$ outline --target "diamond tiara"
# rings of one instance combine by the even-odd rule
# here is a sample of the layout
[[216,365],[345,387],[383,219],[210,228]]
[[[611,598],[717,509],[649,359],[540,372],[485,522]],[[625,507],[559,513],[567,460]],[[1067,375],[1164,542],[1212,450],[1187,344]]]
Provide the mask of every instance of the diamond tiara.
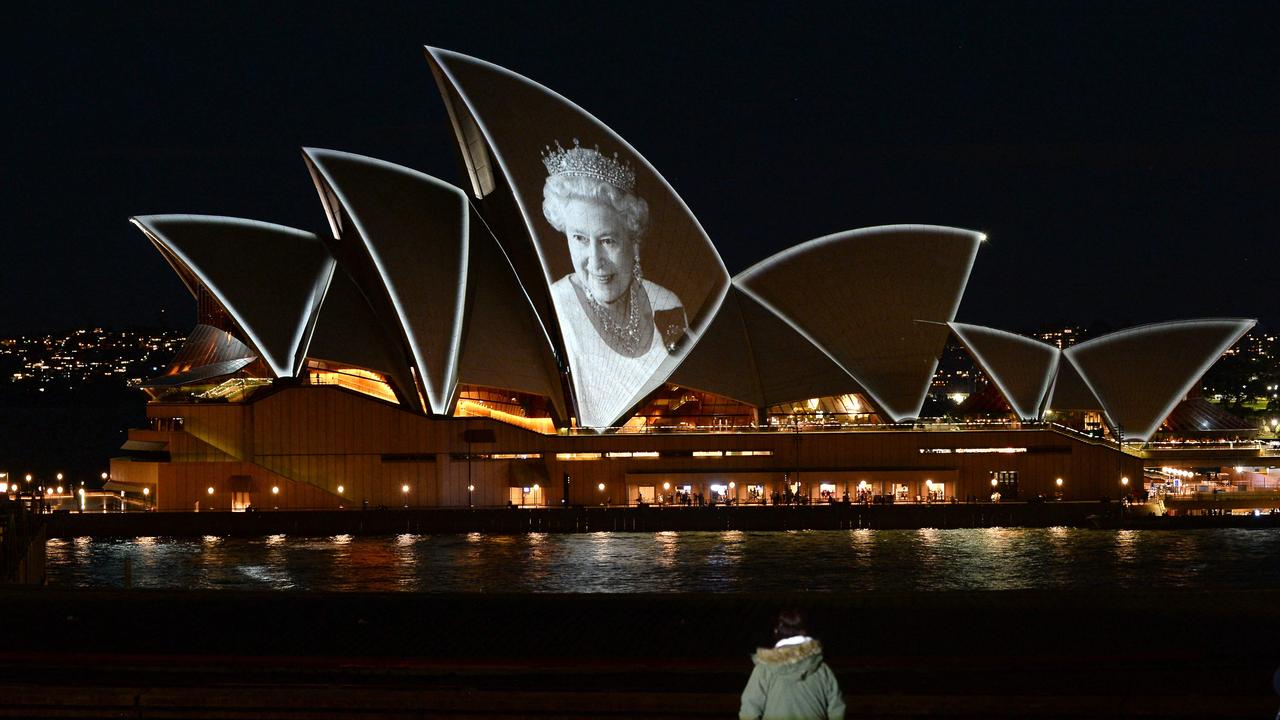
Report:
[[547,146],[542,154],[543,162],[549,176],[564,175],[587,177],[603,181],[629,194],[634,190],[636,175],[630,164],[619,159],[616,152],[609,158],[600,152],[598,146],[594,149],[583,148],[575,137],[573,147],[565,150],[556,140],[555,149]]

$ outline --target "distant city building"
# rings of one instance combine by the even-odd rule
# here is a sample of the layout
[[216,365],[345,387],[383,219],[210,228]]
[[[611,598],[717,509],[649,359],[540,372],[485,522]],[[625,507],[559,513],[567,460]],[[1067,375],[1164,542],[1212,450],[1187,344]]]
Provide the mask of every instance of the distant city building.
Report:
[[1086,339],[1087,333],[1082,326],[1064,326],[1051,329],[1044,329],[1034,334],[1036,338],[1061,350],[1069,348]]
[[0,366],[5,368],[8,382],[26,385],[71,387],[93,382],[118,381],[122,384],[137,386],[146,378],[162,372],[185,341],[187,333],[176,331],[114,331],[101,328],[79,329],[63,334],[27,335],[0,339]]

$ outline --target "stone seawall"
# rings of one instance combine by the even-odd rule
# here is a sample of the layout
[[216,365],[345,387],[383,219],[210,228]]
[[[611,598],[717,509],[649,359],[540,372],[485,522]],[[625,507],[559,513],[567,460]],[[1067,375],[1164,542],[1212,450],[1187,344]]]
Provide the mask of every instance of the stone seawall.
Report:
[[1113,525],[1121,520],[1118,503],[1048,502],[1044,503],[1014,503],[696,507],[592,507],[512,509],[396,508],[375,510],[216,512],[59,513],[48,516],[49,537],[134,537],[138,536],[195,537],[206,535],[248,537],[282,534],[310,536],[480,532],[504,534],[539,532],[778,530],[801,530],[1032,527]]

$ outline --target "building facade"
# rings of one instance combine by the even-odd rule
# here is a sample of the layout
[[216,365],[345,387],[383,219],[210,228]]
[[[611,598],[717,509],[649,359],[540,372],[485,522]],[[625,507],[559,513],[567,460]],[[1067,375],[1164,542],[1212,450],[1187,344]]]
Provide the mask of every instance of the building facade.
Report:
[[[451,120],[465,175],[464,189],[393,163],[332,150],[303,149],[330,232],[321,235],[252,220],[194,215],[143,216],[132,220],[186,283],[197,303],[198,323],[167,373],[148,381],[150,427],[134,429],[110,472],[117,487],[146,491],[155,507],[171,510],[277,508],[809,502],[956,502],[1001,499],[1118,497],[1141,487],[1142,463],[1115,441],[1146,441],[1213,360],[1250,328],[1251,320],[1201,320],[1139,328],[1063,348],[954,320],[984,234],[928,224],[855,229],[802,243],[730,277],[712,241],[671,185],[626,141],[574,103],[525,78],[474,58],[429,48],[427,60]],[[1011,407],[1007,417],[973,425],[920,420],[945,342],[955,334]],[[1056,411],[1098,417],[1096,437],[1051,420]],[[1182,346],[1172,362],[1166,352],[1170,339]]]

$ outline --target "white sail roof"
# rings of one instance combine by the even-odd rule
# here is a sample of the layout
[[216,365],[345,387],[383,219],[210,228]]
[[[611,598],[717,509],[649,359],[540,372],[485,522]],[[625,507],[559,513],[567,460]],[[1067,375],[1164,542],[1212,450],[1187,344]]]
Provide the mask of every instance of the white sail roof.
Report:
[[[615,426],[668,379],[706,331],[729,288],[730,279],[720,257],[699,222],[665,178],[617,133],[568,99],[520,75],[482,60],[433,47],[425,50],[449,114],[478,209],[498,235],[569,372],[578,424],[588,427]],[[629,245],[623,258],[588,271],[557,217],[557,202],[600,205],[607,195],[610,211],[626,217],[619,245]],[[671,311],[678,320],[652,318],[660,333],[634,329],[629,314],[615,337],[609,337],[607,304],[617,301],[613,296],[597,302],[582,286],[594,277],[606,285],[626,285],[630,305],[654,305],[653,310]],[[546,188],[567,177],[609,185],[609,191],[548,199]],[[627,347],[626,337],[635,338],[658,338],[653,343]]]
[[343,267],[337,267],[323,301],[307,353],[308,357],[376,372],[384,375],[401,405],[418,406],[418,392],[404,355],[388,333],[360,290]]
[[895,422],[918,417],[949,331],[946,323],[953,321],[980,242],[986,237],[974,231],[927,225],[897,225],[860,229],[816,239],[777,254],[737,276],[734,283],[750,297],[773,312],[841,367],[867,392],[872,402]]
[[758,408],[763,408],[786,402],[865,391],[844,369],[776,314],[745,294],[734,285],[704,337],[672,376],[671,383],[718,394]]
[[555,363],[548,341],[505,255],[460,189],[414,170],[372,158],[330,150],[306,148],[304,154],[336,235],[330,246],[357,279],[353,280],[363,295],[374,299],[370,306],[383,327],[395,328],[391,334],[400,339],[433,413],[446,414],[451,410],[459,381],[547,395],[563,417],[565,411]]
[[1016,334],[988,327],[952,322],[949,326],[983,370],[992,380],[1020,418],[1026,420],[1039,420],[1043,414],[1044,404],[1055,376],[1060,358],[1060,350],[1054,346]]
[[1199,319],[1150,324],[1112,333],[1074,346],[1062,351],[1100,402],[1110,424],[1125,439],[1146,441],[1156,432],[1163,421],[1221,355],[1249,331],[1257,321],[1248,319]]
[[1090,411],[1103,409],[1101,402],[1085,382],[1074,365],[1064,359],[1059,359],[1053,384],[1045,410],[1064,411]]
[[278,377],[292,377],[300,370],[319,307],[336,264],[314,234],[274,224],[236,218],[196,215],[149,215],[130,219],[157,246],[180,274],[188,273],[198,279],[230,314],[258,354]]
[[404,167],[371,158],[330,150],[307,148],[303,152],[312,169],[323,202],[337,201],[352,224],[339,226],[340,241],[356,243],[375,270],[380,287],[362,286],[364,293],[382,293],[390,301],[431,412],[447,414],[457,382],[457,368],[467,284],[467,260],[470,214],[466,196],[452,185]]

